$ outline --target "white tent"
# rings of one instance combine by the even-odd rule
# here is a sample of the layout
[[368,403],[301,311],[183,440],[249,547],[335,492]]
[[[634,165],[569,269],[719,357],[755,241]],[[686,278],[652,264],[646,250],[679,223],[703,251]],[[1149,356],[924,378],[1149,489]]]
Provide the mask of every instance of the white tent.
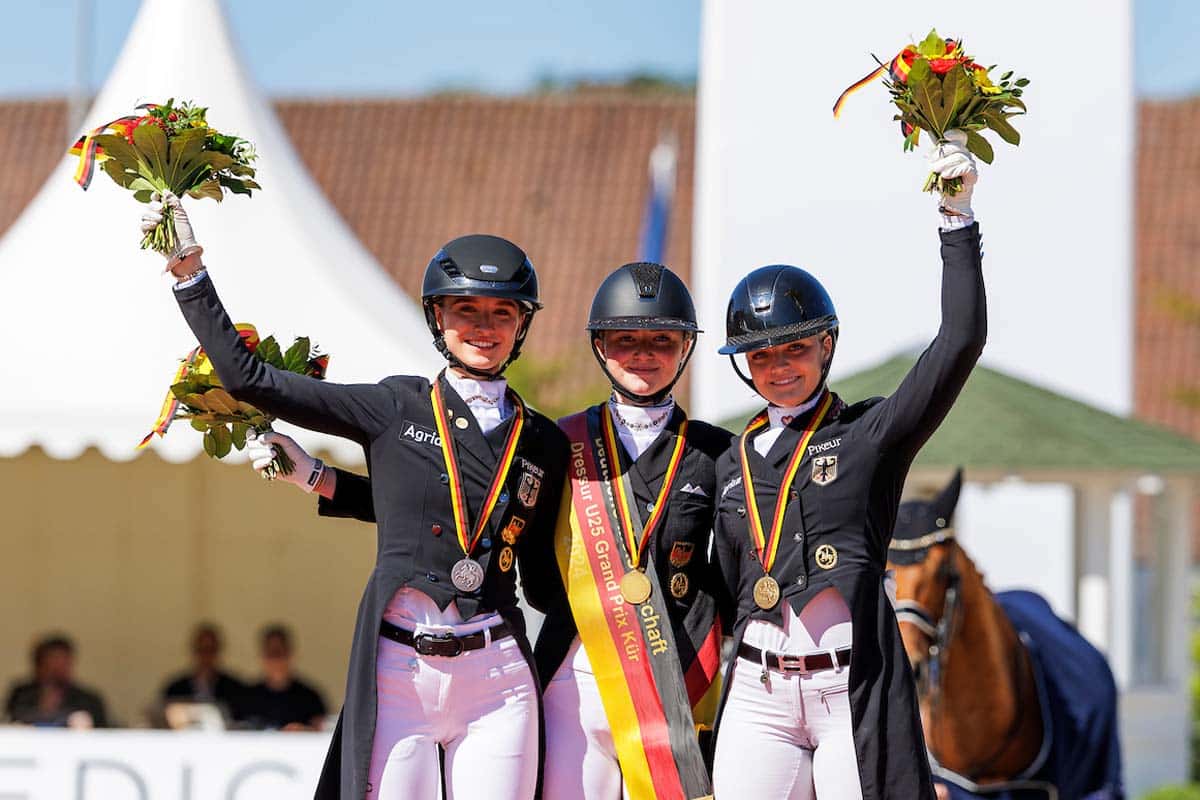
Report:
[[[331,356],[330,381],[373,381],[393,373],[433,375],[439,361],[416,304],[400,290],[322,196],[295,153],[268,103],[251,85],[236,54],[217,0],[145,0],[114,68],[85,121],[86,129],[129,113],[140,103],[186,98],[209,107],[210,124],[253,141],[260,154],[258,180],[264,188],[251,199],[233,195],[219,205],[209,200],[186,202],[211,272],[234,321],[255,323],[262,335],[273,333],[286,345],[295,335],[308,335]],[[118,462],[135,457],[134,447],[151,426],[177,362],[195,343],[177,309],[158,254],[138,250],[140,205],[100,171],[86,193],[71,180],[75,160],[66,158],[39,194],[0,243],[0,339],[6,344],[4,392],[0,394],[0,457],[15,457],[36,443],[56,458],[75,458],[89,445]],[[200,436],[189,430],[174,430],[153,446],[168,461],[186,461],[200,452]],[[356,445],[290,430],[306,445],[329,449],[343,461],[362,461]]]

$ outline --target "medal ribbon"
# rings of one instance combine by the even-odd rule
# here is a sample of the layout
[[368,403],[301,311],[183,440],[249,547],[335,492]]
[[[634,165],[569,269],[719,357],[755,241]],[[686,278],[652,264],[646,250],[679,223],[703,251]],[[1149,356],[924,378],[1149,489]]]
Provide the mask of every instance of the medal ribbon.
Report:
[[777,553],[788,494],[805,453],[809,442],[833,403],[833,395],[826,391],[804,431],[787,467],[778,494],[769,536],[764,532],[750,469],[747,449],[748,435],[767,423],[767,415],[765,411],[756,416],[747,426],[740,438],[742,476],[750,525],[751,536],[764,571],[769,574]]
[[665,512],[670,489],[676,476],[686,444],[686,435],[688,423],[686,419],[681,424],[663,482],[649,518],[643,528],[639,540],[630,511],[632,496],[627,472],[623,473],[618,469],[619,461],[618,441],[610,410],[604,407],[602,414],[602,427],[605,453],[613,476],[611,483],[619,513],[620,526],[632,567],[637,568],[652,533]]
[[506,440],[500,463],[486,496],[474,529],[468,539],[467,503],[449,426],[440,378],[432,383],[432,404],[444,462],[446,467],[457,536],[465,555],[469,556],[480,538],[497,503],[511,467],[524,422],[523,403],[510,389],[508,395],[514,406],[514,419]]

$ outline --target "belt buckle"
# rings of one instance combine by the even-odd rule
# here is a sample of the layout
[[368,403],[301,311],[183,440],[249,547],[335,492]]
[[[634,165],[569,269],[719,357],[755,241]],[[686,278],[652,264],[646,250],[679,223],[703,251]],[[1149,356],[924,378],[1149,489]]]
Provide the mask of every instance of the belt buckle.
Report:
[[779,654],[777,658],[780,671],[786,673],[800,673],[807,672],[805,656],[799,655]]
[[[462,641],[452,633],[430,634],[426,633],[414,636],[414,648],[418,654],[429,656],[433,655],[449,657],[454,657],[462,654],[465,648]],[[453,652],[442,652],[438,645],[454,644]]]

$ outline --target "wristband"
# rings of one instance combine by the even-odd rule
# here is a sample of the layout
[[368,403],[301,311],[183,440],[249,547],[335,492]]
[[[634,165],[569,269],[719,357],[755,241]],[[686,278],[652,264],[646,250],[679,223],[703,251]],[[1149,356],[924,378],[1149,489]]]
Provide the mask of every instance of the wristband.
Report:
[[316,489],[323,475],[325,468],[322,459],[315,459],[310,473],[303,485],[305,492],[310,493]]

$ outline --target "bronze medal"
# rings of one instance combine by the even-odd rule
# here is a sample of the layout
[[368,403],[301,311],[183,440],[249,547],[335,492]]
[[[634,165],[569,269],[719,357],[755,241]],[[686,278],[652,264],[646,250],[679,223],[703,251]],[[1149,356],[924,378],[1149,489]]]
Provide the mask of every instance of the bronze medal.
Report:
[[775,579],[768,575],[765,575],[757,580],[753,588],[753,594],[755,602],[762,610],[769,610],[773,608],[778,604],[780,597],[780,588]]
[[679,572],[672,575],[669,586],[672,596],[678,599],[685,597],[688,591],[689,585],[688,577],[685,573]]
[[504,546],[499,553],[499,567],[502,572],[506,572],[510,571],[513,565],[514,557],[514,552],[512,548],[508,546]]
[[636,569],[624,575],[620,582],[620,591],[624,599],[632,605],[638,605],[645,602],[650,596],[652,591],[652,585],[650,579],[642,572]]

